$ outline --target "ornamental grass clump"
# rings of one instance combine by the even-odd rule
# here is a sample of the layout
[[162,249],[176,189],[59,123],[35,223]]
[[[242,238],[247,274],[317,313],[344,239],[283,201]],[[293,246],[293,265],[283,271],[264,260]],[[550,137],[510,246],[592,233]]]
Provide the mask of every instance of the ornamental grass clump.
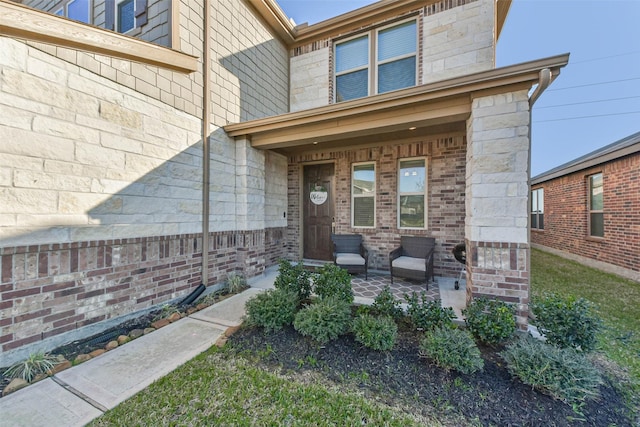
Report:
[[20,378],[28,382],[32,382],[36,376],[43,374],[48,374],[58,362],[56,357],[43,352],[37,352],[29,355],[27,359],[19,362],[13,365],[5,371],[3,375],[9,378]]
[[578,351],[588,352],[594,349],[597,343],[597,335],[602,326],[602,321],[596,311],[596,306],[588,300],[570,295],[562,296],[555,293],[545,293],[540,297],[533,300],[531,306],[532,311],[536,317],[535,324],[549,343],[562,348],[572,348]]
[[398,328],[393,318],[387,316],[381,317],[376,317],[368,314],[364,314],[355,318],[353,322],[352,329],[356,341],[371,349],[381,351],[391,350],[394,346],[396,341]]
[[509,372],[520,379],[524,383],[530,385],[535,389],[571,404],[578,403],[597,396],[601,382],[601,378],[598,371],[586,356],[570,348],[559,348],[545,343],[530,336],[526,336],[508,345],[501,355],[506,361]]
[[420,344],[419,356],[432,360],[438,366],[446,370],[454,370],[466,374],[471,374],[475,372],[480,371],[484,368],[484,361],[481,356],[480,352],[471,334],[467,331],[452,327],[439,327],[432,331],[428,331]]
[[440,327],[446,327],[450,326],[452,320],[456,317],[452,307],[442,308],[440,300],[430,300],[423,291],[420,294],[420,300],[414,291],[411,295],[405,294],[404,297],[408,304],[407,313],[414,327],[426,330],[433,330]]
[[274,288],[297,293],[298,300],[303,301],[309,298],[311,294],[311,289],[310,272],[304,268],[303,262],[299,262],[295,265],[285,259],[281,259],[279,262],[279,266],[278,275],[274,282]]
[[281,329],[285,326],[292,324],[299,306],[298,295],[292,291],[280,289],[272,289],[259,294],[248,301],[245,306],[248,324],[264,327],[267,332]]
[[309,337],[322,344],[335,339],[349,330],[351,318],[351,311],[350,304],[335,296],[332,296],[320,299],[299,311],[296,315],[293,324],[295,329],[301,334]]
[[483,298],[475,298],[462,313],[465,317],[465,322],[468,329],[476,339],[487,344],[498,344],[510,338],[515,334],[516,330],[515,314],[514,307],[502,301]]
[[351,276],[346,270],[333,264],[324,264],[319,270],[314,279],[314,292],[321,298],[335,297],[349,304],[353,303],[354,297],[351,282]]

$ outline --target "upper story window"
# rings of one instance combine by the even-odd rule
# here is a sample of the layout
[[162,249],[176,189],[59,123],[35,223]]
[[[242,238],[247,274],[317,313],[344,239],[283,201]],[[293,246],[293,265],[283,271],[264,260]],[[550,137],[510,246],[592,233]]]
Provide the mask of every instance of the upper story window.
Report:
[[116,8],[116,20],[117,26],[116,30],[121,33],[125,33],[135,28],[135,0],[118,0]]
[[105,29],[114,30],[120,33],[129,33],[133,30],[147,23],[147,0],[105,0]]
[[399,161],[398,194],[398,223],[399,228],[405,228],[422,229],[426,228],[426,222],[427,166],[425,157],[416,159],[404,159]]
[[90,0],[69,0],[62,3],[60,8],[55,11],[55,15],[67,17],[74,20],[86,23],[91,23],[91,4]]
[[544,229],[544,188],[539,188],[531,191],[531,228],[540,230]]
[[344,101],[379,93],[383,93],[416,85],[417,67],[417,24],[415,19],[377,29],[335,44],[335,98],[336,102]]
[[376,182],[375,163],[362,163],[358,164],[353,164],[352,175],[352,227],[367,227],[371,228],[375,227]]
[[598,173],[588,177],[588,198],[589,220],[589,235],[593,237],[604,237],[604,216],[603,212],[604,208],[604,198],[603,173]]

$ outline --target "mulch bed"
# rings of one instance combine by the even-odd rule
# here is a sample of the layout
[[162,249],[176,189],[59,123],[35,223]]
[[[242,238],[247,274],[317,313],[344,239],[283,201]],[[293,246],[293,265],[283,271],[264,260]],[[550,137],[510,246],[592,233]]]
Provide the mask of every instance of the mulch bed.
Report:
[[591,400],[575,410],[569,405],[534,390],[511,376],[499,354],[500,348],[481,347],[485,364],[484,371],[470,375],[444,371],[418,356],[418,346],[422,334],[405,327],[400,329],[396,346],[390,352],[379,352],[368,349],[355,341],[350,334],[322,346],[299,334],[291,327],[273,333],[266,333],[260,328],[243,328],[229,338],[228,343],[234,350],[251,352],[260,355],[261,363],[270,369],[279,369],[290,375],[304,377],[309,370],[315,371],[333,383],[356,387],[366,395],[394,406],[409,407],[422,415],[439,414],[441,419],[454,420],[460,416],[473,423],[488,426],[621,426],[632,425],[631,416],[622,396],[615,390],[608,378],[601,387],[599,400]]

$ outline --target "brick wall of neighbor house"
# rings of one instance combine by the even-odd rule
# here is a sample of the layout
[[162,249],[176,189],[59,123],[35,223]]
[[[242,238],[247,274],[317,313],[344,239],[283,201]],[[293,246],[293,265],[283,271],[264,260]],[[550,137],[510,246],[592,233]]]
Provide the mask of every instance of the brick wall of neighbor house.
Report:
[[467,284],[468,299],[483,296],[499,299],[516,304],[518,325],[523,328],[527,325],[527,318],[529,298],[529,281],[528,208],[529,140],[528,136],[530,117],[527,90],[476,98],[472,102],[472,113],[467,122],[467,133],[468,149],[466,170],[467,176],[466,194]]
[[[347,151],[318,152],[294,156],[289,159],[289,223],[287,239],[288,258],[295,259],[299,257],[301,209],[299,205],[300,173],[305,163],[329,161],[335,163],[335,211],[336,233],[358,233],[363,235],[364,243],[370,252],[370,269],[389,270],[388,253],[399,244],[401,235],[418,235],[435,237],[437,246],[434,262],[436,276],[456,276],[461,268],[450,252],[454,245],[464,240],[465,159],[466,153],[466,143],[464,136],[427,137],[409,141],[402,141],[365,148],[353,148]],[[397,174],[399,158],[426,157],[428,164],[428,226],[426,230],[404,230],[397,227]],[[377,192],[376,197],[376,229],[351,228],[351,171],[353,163],[374,161],[376,165]]]
[[[533,243],[640,272],[640,154],[635,154],[603,164],[593,168],[580,171],[533,186],[533,188],[544,188],[544,231],[532,230],[530,239]],[[587,200],[587,176],[602,172],[604,183],[604,211],[605,233],[603,239],[589,239]]]
[[[202,151],[201,134],[202,72],[186,75],[120,60],[0,37],[0,158],[0,347],[0,366],[7,366],[37,348],[51,348],[91,332],[98,322],[106,322],[185,295],[201,282],[202,234]],[[287,51],[243,1],[210,2],[216,9],[212,14],[212,74],[211,195],[209,284],[221,283],[230,271],[240,271],[249,276],[258,274],[284,254],[286,195],[286,158],[246,147],[241,151],[220,127],[228,123],[287,112]],[[180,23],[181,46],[200,57],[198,39],[202,38],[197,21]],[[181,3],[181,16],[202,16],[196,0]],[[163,96],[161,76],[179,96]],[[270,208],[262,217],[240,218],[239,213],[264,212],[265,203]],[[148,73],[149,81],[141,85],[134,73]],[[124,82],[119,81],[120,69],[130,73]],[[265,64],[257,70],[254,63]]]
[[[416,10],[422,20],[421,31],[422,37],[419,70],[419,85],[495,68],[494,11],[494,0],[444,0]],[[292,49],[290,63],[291,83],[290,102],[292,111],[296,111],[328,104],[332,102],[331,39],[320,40]],[[359,29],[355,34],[366,29]]]

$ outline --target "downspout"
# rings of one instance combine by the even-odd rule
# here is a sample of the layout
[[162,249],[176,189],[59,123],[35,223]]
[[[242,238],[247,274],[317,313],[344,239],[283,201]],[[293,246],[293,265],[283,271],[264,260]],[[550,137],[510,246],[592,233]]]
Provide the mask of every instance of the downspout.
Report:
[[203,156],[203,190],[202,201],[203,205],[202,210],[202,271],[201,276],[203,286],[208,286],[209,243],[210,181],[210,146],[209,142],[210,128],[210,51],[210,0],[204,0],[203,33],[204,40],[203,47],[203,93],[202,126]]

